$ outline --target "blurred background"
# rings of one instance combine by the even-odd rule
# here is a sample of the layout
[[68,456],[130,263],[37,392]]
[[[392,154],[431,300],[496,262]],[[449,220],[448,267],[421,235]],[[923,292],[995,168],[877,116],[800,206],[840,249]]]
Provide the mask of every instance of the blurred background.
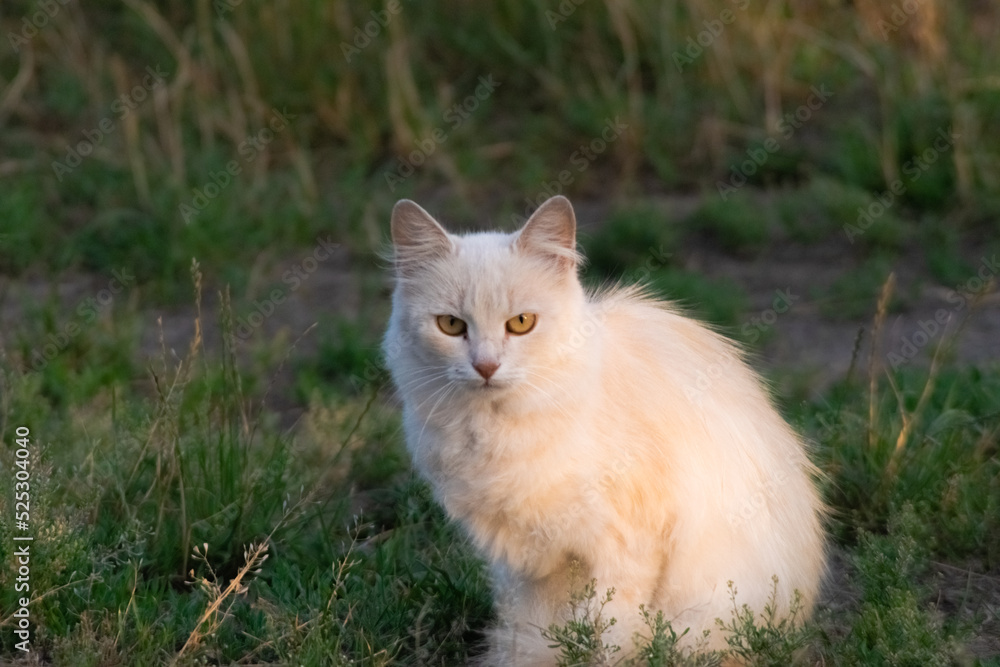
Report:
[[[398,198],[413,197],[454,228],[516,227],[544,197],[561,191],[576,202],[593,280],[619,276],[653,259],[652,281],[700,314],[740,334],[748,317],[767,306],[776,290],[794,287],[806,297],[794,311],[816,311],[832,325],[842,367],[854,335],[838,323],[871,316],[878,287],[892,269],[902,271],[896,309],[919,302],[926,288],[962,286],[996,246],[1000,201],[1000,63],[997,7],[987,2],[902,1],[624,2],[371,3],[223,0],[32,2],[5,2],[1,13],[6,45],[0,52],[0,270],[5,281],[33,282],[130,269],[143,306],[191,304],[189,266],[196,257],[212,289],[230,283],[238,307],[261,296],[322,234],[342,250],[277,318],[297,324],[330,310],[371,333],[385,318],[374,253],[387,239],[388,211]],[[324,302],[298,304],[322,283]]]
[[[856,405],[856,421],[815,417],[838,397],[878,394],[895,443],[909,409],[923,410],[922,384],[865,384],[883,368],[918,377],[938,349],[955,373],[945,385],[967,398],[969,415],[995,414],[997,390],[985,369],[1000,358],[1000,305],[993,290],[1000,239],[1000,5],[986,0],[677,0],[550,0],[345,2],[337,0],[4,0],[0,10],[0,334],[3,422],[37,424],[47,440],[46,488],[51,536],[51,588],[77,570],[104,577],[108,599],[76,589],[44,612],[50,656],[94,645],[157,662],[196,627],[196,598],[161,637],[156,600],[182,591],[194,544],[211,544],[230,577],[240,572],[242,547],[268,533],[285,546],[284,574],[266,582],[287,605],[265,619],[285,632],[264,650],[237,633],[230,649],[213,644],[217,661],[325,650],[331,635],[311,635],[290,620],[323,608],[323,593],[295,588],[305,576],[344,593],[345,571],[316,572],[343,557],[341,538],[377,538],[396,549],[391,558],[374,546],[363,558],[368,584],[387,562],[407,562],[408,607],[395,608],[396,589],[354,589],[358,599],[384,600],[350,640],[358,657],[373,635],[420,647],[408,630],[428,599],[451,600],[432,615],[428,637],[456,655],[489,615],[489,595],[475,560],[448,550],[455,539],[421,485],[394,486],[408,469],[378,347],[389,309],[390,274],[383,260],[392,205],[413,198],[453,230],[516,229],[545,197],[565,193],[577,209],[588,284],[640,279],[748,346],[784,406],[822,442],[868,442],[876,427],[876,408]],[[894,466],[891,443],[873,459],[866,452],[849,465],[831,452],[837,507],[851,517],[837,533],[850,549],[860,528],[883,529],[902,501],[875,481]],[[998,496],[994,449],[976,450],[973,482],[942,475],[941,484],[987,503],[945,540],[995,564]],[[100,629],[134,595],[149,585],[148,614],[123,629]],[[352,533],[330,531],[363,510],[373,523]],[[457,585],[426,562],[468,573]],[[88,536],[68,552],[66,537],[85,527]],[[910,490],[936,488],[916,473]],[[400,547],[407,526],[422,536]],[[458,616],[472,618],[463,630],[448,627]],[[386,608],[401,614],[385,629]],[[98,566],[109,553],[119,569]]]

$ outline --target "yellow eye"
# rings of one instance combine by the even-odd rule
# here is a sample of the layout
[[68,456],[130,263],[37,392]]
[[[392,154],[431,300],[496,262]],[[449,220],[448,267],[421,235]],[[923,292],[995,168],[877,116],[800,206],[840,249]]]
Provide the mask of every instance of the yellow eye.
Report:
[[534,314],[528,313],[523,313],[509,319],[506,323],[506,328],[508,332],[518,335],[522,335],[532,331],[538,317]]
[[457,336],[466,333],[467,329],[466,322],[452,315],[441,315],[437,317],[437,323],[442,332],[451,336]]

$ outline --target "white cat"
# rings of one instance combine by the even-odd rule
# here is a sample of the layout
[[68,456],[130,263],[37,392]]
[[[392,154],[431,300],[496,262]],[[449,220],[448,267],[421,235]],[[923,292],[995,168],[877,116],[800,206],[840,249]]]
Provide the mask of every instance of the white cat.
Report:
[[603,614],[617,620],[603,640],[630,650],[635,633],[643,629],[639,606],[661,611],[691,643],[710,629],[709,649],[726,646],[714,619],[730,620],[732,609],[727,582],[735,582],[738,602],[761,612],[778,577],[777,600],[784,616],[797,588],[807,615],[816,598],[824,568],[823,506],[812,479],[815,473],[802,441],[774,409],[766,392],[733,343],[633,286],[587,294],[579,281],[575,215],[567,198],[546,200],[519,232],[451,235],[417,204],[403,199],[394,208],[391,224],[397,282],[384,351],[403,404],[407,445],[416,466],[450,516],[461,523],[492,568],[502,625],[494,637],[490,665],[551,665],[556,657],[539,631],[565,618],[574,561],[580,583],[595,578],[599,595],[612,586],[616,592]]

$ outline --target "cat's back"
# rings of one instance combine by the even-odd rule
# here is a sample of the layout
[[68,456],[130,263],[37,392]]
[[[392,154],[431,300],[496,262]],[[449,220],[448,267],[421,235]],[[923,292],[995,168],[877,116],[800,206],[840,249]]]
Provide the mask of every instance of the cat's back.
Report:
[[615,289],[593,295],[590,302],[594,319],[601,322],[600,365],[602,418],[613,428],[624,428],[635,433],[635,424],[642,424],[650,438],[662,445],[700,442],[698,449],[706,462],[716,456],[750,458],[765,466],[790,457],[804,464],[804,452],[799,438],[775,410],[763,382],[744,360],[744,353],[738,345],[693,318],[687,316],[673,303],[655,298],[639,287]]
[[671,384],[683,391],[690,383],[695,390],[700,376],[744,367],[742,351],[736,344],[685,313],[677,304],[656,297],[640,285],[612,288],[592,295],[590,301],[591,319],[601,323],[602,337],[602,359],[605,372],[620,373],[629,370],[639,379],[652,375],[653,385]]

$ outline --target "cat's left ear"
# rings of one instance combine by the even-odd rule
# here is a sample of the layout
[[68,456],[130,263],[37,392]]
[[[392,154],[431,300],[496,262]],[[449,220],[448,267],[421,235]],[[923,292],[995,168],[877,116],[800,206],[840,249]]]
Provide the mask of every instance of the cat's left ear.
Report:
[[417,267],[424,263],[447,255],[453,248],[452,240],[442,226],[420,206],[409,200],[399,200],[393,209],[391,220],[391,233],[393,244],[395,265],[401,274],[407,272],[408,268]]
[[567,198],[557,195],[545,201],[532,215],[518,234],[515,245],[521,251],[552,257],[564,268],[576,267],[580,260],[580,256],[576,248],[576,220],[572,206]]

